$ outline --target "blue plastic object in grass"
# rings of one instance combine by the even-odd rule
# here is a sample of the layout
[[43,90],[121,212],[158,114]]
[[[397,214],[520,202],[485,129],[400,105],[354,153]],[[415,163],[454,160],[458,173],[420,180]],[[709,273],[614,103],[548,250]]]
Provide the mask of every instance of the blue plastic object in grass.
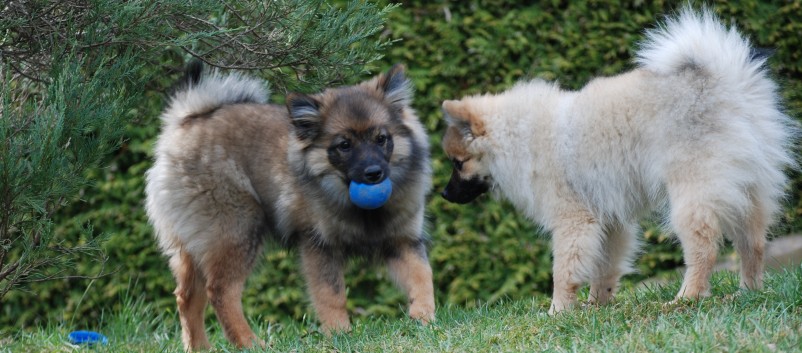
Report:
[[363,184],[352,181],[349,186],[349,192],[350,200],[357,206],[364,209],[375,209],[384,205],[389,199],[392,192],[392,184],[389,178],[387,178],[383,181],[376,184]]
[[108,344],[108,339],[103,335],[99,333],[91,331],[85,331],[81,330],[79,331],[74,331],[69,334],[69,339],[70,343],[77,345],[88,345],[101,344],[105,345]]

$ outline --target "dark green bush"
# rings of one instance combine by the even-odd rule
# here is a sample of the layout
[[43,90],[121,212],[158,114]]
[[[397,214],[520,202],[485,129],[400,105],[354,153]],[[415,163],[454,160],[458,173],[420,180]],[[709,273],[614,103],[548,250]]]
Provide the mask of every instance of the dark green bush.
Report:
[[[566,88],[577,89],[594,77],[615,74],[632,68],[632,55],[645,28],[651,27],[666,14],[670,14],[686,2],[600,1],[548,1],[535,4],[498,0],[477,1],[409,1],[391,13],[383,37],[397,40],[373,71],[378,71],[398,62],[405,64],[417,90],[414,104],[431,135],[435,179],[427,210],[432,245],[430,254],[439,304],[471,305],[504,297],[521,298],[541,293],[550,294],[551,266],[547,237],[505,203],[484,198],[465,206],[446,203],[437,193],[445,186],[451,169],[439,146],[442,129],[440,101],[471,94],[501,91],[520,79],[539,78],[558,81]],[[110,234],[106,247],[114,274],[90,283],[79,280],[43,284],[13,297],[8,304],[26,308],[20,316],[0,318],[4,325],[32,323],[38,318],[72,319],[89,322],[99,319],[101,307],[108,310],[120,307],[119,294],[131,288],[166,310],[174,311],[173,282],[165,262],[157,252],[142,207],[143,174],[150,164],[151,145],[158,128],[156,118],[164,103],[158,93],[151,93],[152,100],[137,113],[142,118],[127,125],[128,142],[109,160],[111,167],[93,172],[98,181],[96,188],[88,188],[75,200],[82,200],[62,212],[58,232],[67,238],[89,223],[96,231]],[[787,1],[714,1],[712,5],[725,21],[736,25],[758,46],[777,49],[768,65],[781,85],[790,116],[802,117],[802,25],[799,21],[802,0]],[[283,250],[266,251],[265,258],[248,283],[245,295],[246,313],[255,320],[298,320],[309,314],[296,253]],[[357,314],[401,315],[404,307],[404,296],[391,285],[384,272],[355,263],[347,275],[350,309]],[[638,279],[681,265],[681,256],[671,237],[661,232],[651,221],[644,224],[645,252],[636,265],[641,273],[628,278]],[[795,174],[787,209],[776,229],[777,235],[801,229],[800,176]],[[153,86],[162,89],[164,82]],[[366,78],[354,77],[352,82]]]

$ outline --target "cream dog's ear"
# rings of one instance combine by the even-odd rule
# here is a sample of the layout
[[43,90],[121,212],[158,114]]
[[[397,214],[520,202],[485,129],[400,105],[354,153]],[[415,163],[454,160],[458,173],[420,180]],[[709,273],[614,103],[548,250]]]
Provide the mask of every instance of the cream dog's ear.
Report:
[[445,100],[442,105],[443,112],[448,125],[456,127],[460,132],[462,136],[471,139],[484,135],[485,133],[484,123],[479,116],[479,115],[472,111],[469,106],[462,101],[452,100]]

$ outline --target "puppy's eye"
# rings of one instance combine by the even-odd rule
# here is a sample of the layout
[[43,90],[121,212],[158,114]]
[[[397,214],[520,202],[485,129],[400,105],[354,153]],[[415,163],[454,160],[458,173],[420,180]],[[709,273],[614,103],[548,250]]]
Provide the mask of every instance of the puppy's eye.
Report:
[[388,137],[384,134],[379,134],[376,139],[376,143],[379,145],[384,145],[387,141]]
[[341,151],[346,152],[350,150],[351,149],[351,145],[350,141],[346,140],[342,140],[337,146],[337,148]]
[[463,165],[463,161],[457,160],[459,159],[453,158],[452,161],[454,168],[455,168],[459,171],[462,171]]

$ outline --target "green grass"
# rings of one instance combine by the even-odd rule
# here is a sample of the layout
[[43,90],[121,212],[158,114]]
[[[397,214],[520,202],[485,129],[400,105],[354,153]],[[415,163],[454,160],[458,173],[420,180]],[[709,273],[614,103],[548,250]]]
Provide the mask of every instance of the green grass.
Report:
[[[408,319],[366,318],[355,322],[353,333],[328,338],[316,332],[313,320],[283,324],[256,324],[258,333],[270,343],[266,351],[295,352],[518,352],[544,351],[567,352],[802,352],[802,267],[792,270],[767,274],[764,290],[758,291],[743,291],[738,289],[738,276],[731,273],[716,273],[713,278],[713,298],[668,305],[679,285],[678,278],[662,285],[640,286],[622,289],[614,303],[604,307],[588,307],[552,317],[546,315],[549,299],[543,296],[517,301],[506,300],[470,310],[449,306],[438,308],[437,322],[427,327]],[[154,313],[148,304],[138,300],[128,300],[125,310],[102,318],[97,330],[109,336],[110,345],[81,351],[114,352],[181,352],[179,327],[173,313]],[[29,331],[3,334],[0,338],[0,352],[73,352],[77,349],[66,342],[66,335],[75,328],[65,323]],[[209,330],[217,352],[237,351],[223,337],[216,322]]]

